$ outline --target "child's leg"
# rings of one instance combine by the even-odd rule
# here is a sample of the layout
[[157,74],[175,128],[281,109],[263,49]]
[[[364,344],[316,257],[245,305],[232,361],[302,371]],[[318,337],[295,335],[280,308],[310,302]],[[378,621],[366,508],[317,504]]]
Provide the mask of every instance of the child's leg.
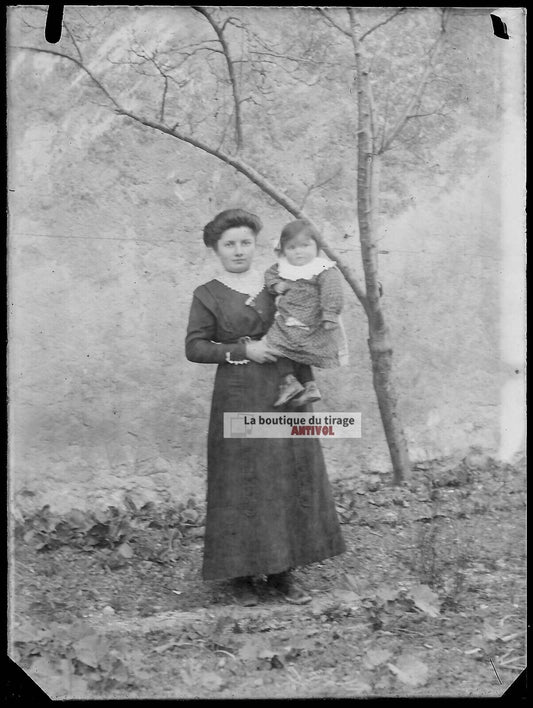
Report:
[[278,371],[281,378],[285,378],[287,376],[292,374],[297,378],[299,378],[297,372],[297,367],[296,363],[289,359],[285,357],[279,357],[276,362],[276,366]]
[[315,380],[313,372],[311,366],[306,364],[301,364],[293,362],[294,366],[294,374],[301,383],[305,385],[305,384]]
[[315,382],[314,375],[310,365],[297,364],[297,376],[304,388],[301,394],[293,398],[290,403],[292,407],[298,408],[321,399],[321,394]]
[[295,374],[297,366],[293,361],[285,357],[279,357],[276,363],[277,369],[280,375],[279,395],[273,406],[278,407],[284,405],[293,398],[304,391],[304,387],[298,380]]

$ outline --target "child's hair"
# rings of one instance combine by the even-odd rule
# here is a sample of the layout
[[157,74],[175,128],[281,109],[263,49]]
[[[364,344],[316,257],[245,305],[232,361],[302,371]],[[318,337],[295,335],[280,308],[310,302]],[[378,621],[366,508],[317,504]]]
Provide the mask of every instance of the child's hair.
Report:
[[314,240],[317,246],[317,253],[320,247],[317,239],[318,235],[315,229],[306,221],[302,219],[298,219],[287,224],[282,230],[278,244],[275,250],[279,253],[283,253],[286,245],[290,241],[301,234],[303,234]]

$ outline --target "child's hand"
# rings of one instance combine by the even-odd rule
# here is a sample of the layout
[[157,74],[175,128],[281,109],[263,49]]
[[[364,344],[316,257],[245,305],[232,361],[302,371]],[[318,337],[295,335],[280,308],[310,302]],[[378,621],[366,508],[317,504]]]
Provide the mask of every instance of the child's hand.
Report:
[[289,284],[285,282],[281,281],[281,282],[275,284],[273,287],[274,292],[278,294],[282,294],[285,292],[289,289]]
[[337,323],[330,321],[323,321],[322,325],[325,330],[332,330],[336,328],[337,327]]

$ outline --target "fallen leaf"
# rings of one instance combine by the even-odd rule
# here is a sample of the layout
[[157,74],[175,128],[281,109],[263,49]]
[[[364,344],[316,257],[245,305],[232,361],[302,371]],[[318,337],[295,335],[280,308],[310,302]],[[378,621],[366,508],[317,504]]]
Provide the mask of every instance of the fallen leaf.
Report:
[[123,543],[117,547],[117,552],[123,557],[129,559],[133,557],[134,556],[134,552],[131,546],[126,542]]
[[271,664],[271,668],[276,669],[283,669],[284,665],[281,661],[278,656],[274,654],[271,658],[270,662]]
[[485,637],[480,634],[475,636],[471,637],[470,644],[479,649],[477,650],[487,650],[489,646]]
[[376,592],[376,593],[379,598],[385,602],[392,602],[397,598],[399,594],[399,590],[386,585],[381,585]]
[[366,655],[364,659],[364,664],[369,668],[373,668],[387,661],[392,656],[392,652],[387,649],[381,649],[377,649],[369,650]]
[[499,636],[495,629],[490,623],[485,620],[483,626],[483,631],[482,629],[483,636],[486,640],[491,641],[496,640]]
[[52,635],[48,628],[38,628],[25,619],[13,629],[13,642],[39,642],[45,640],[50,639]]
[[352,590],[337,589],[332,593],[336,599],[351,606],[358,605],[361,600],[360,596]]
[[82,662],[90,667],[97,668],[100,662],[109,650],[109,646],[107,642],[103,637],[94,634],[82,638],[73,643],[73,648],[76,653],[76,657]]
[[201,538],[204,536],[205,530],[203,527],[196,527],[190,526],[192,527],[186,527],[187,531],[186,529],[187,538]]
[[193,524],[197,522],[199,518],[199,513],[195,509],[189,508],[185,508],[181,513],[181,517],[183,521]]
[[421,686],[427,683],[429,670],[426,664],[413,655],[405,654],[400,656],[396,662],[396,665],[389,663],[387,665],[391,671],[395,674],[400,681],[411,686]]
[[171,640],[153,648],[153,651],[159,654],[164,652],[167,650],[176,646],[176,639]]
[[30,670],[32,674],[35,674],[41,676],[45,676],[53,674],[57,671],[57,669],[48,658],[40,656],[32,661]]
[[411,597],[417,607],[431,616],[436,618],[440,613],[440,603],[438,599],[438,595],[431,590],[427,585],[420,584],[413,587],[410,592]]
[[351,693],[357,695],[365,693],[368,693],[372,691],[372,687],[369,682],[362,678],[355,678],[350,680],[345,683],[341,684],[344,689],[349,689]]
[[198,677],[203,687],[209,690],[214,691],[220,690],[224,683],[224,679],[221,678],[217,673],[213,672],[202,672]]
[[264,640],[253,637],[250,637],[244,642],[238,650],[237,653],[240,658],[244,660],[254,660],[260,658],[268,658],[274,654],[269,644]]
[[345,572],[344,577],[344,578],[350,587],[353,591],[359,594],[359,584],[355,576],[351,574]]
[[89,689],[87,681],[81,676],[72,675],[71,669],[66,673],[58,666],[45,657],[39,657],[32,662],[29,672],[31,676],[52,700],[66,699],[83,696],[85,697]]
[[67,516],[67,520],[70,525],[76,527],[83,528],[88,526],[90,527],[91,523],[88,517],[85,513],[78,509],[72,509]]

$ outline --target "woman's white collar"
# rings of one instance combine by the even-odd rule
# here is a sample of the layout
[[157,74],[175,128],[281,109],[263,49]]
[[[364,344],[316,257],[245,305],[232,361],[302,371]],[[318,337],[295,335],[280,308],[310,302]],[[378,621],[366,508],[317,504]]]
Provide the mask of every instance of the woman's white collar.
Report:
[[254,269],[250,269],[242,273],[233,273],[228,271],[224,271],[216,275],[216,279],[231,289],[240,293],[249,295],[253,299],[260,293],[264,286],[264,277],[262,273]]

